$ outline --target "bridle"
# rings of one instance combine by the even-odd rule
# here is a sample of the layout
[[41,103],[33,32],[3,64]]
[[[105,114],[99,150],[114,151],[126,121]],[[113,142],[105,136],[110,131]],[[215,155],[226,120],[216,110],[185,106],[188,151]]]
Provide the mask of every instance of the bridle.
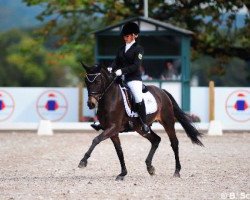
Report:
[[[93,82],[94,82],[96,78],[100,75],[102,74],[100,73],[96,73],[94,74],[86,74],[86,77],[88,81],[92,83]],[[93,80],[92,80],[87,76],[95,76]]]
[[[90,96],[96,99],[97,102],[101,100],[106,92],[107,92],[112,85],[114,83],[117,78],[117,76],[115,76],[109,83],[103,91],[103,93],[101,89],[101,91],[91,91],[93,92],[88,91],[89,96]],[[100,76],[102,77],[101,80],[101,86],[102,84],[103,79],[102,73],[95,73],[93,74],[86,74],[86,79],[87,77],[88,82],[93,83],[99,75]],[[89,78],[89,76],[94,76],[94,78],[92,79]],[[96,97],[97,96],[99,97]]]

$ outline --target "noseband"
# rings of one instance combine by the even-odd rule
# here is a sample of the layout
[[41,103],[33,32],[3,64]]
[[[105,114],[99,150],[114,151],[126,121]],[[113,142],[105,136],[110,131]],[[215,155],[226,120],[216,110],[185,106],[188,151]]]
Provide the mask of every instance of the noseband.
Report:
[[[86,77],[88,81],[88,82],[93,83],[96,79],[97,77],[101,75],[101,73],[97,73],[93,74],[87,74]],[[101,92],[94,91],[93,92],[89,92],[89,96],[93,96],[95,98],[93,95],[97,95]],[[93,78],[89,78],[92,77],[93,76]],[[101,80],[102,82],[102,79]]]
[[[97,102],[102,99],[104,95],[115,81],[117,79],[116,75],[115,78],[113,78],[104,90],[98,91],[89,92],[89,96],[91,96],[96,99]],[[89,82],[92,83],[95,81],[98,76],[102,76],[101,81],[101,86],[102,84],[103,77],[101,73],[96,73],[94,74],[87,74],[86,77]],[[93,80],[92,78],[91,80],[89,76],[94,76]],[[98,98],[94,97],[97,95],[98,95]],[[102,91],[104,92],[101,92]]]
[[[92,83],[93,82],[94,82],[96,78],[100,75],[102,74],[100,73],[96,73],[94,74],[87,74],[86,77],[88,81]],[[90,79],[89,76],[94,76],[93,80]]]

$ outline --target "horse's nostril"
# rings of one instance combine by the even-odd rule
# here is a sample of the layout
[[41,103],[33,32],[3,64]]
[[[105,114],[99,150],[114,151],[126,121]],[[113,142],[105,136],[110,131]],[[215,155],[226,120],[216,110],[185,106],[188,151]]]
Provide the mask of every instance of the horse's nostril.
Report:
[[90,109],[91,106],[91,102],[88,101],[87,104]]
[[87,104],[89,108],[89,109],[93,109],[95,106],[96,105],[92,102],[88,101]]
[[87,104],[90,109],[92,109],[96,107],[97,107],[98,102],[96,100],[94,97],[90,96],[88,100]]

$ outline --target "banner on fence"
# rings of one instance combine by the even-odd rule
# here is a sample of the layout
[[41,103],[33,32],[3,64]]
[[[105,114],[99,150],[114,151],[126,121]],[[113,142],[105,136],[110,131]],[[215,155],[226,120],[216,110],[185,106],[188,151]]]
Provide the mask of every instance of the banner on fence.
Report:
[[16,88],[0,88],[0,122],[38,122],[43,119],[46,120],[66,122],[73,122],[78,121],[78,88]]
[[[56,122],[75,122],[79,121],[79,93],[78,88],[18,88],[2,87],[0,90],[0,123],[9,122],[38,122],[41,120],[50,120]],[[224,126],[238,127],[242,129],[250,129],[250,88],[222,87],[215,87],[215,120],[220,120]],[[197,115],[201,120],[201,122],[209,122],[209,93],[207,87],[191,87],[191,114]],[[94,117],[96,113],[96,110],[89,110],[87,106],[87,96],[88,98],[86,87],[83,90],[83,115],[89,117]],[[165,88],[169,90],[171,94],[175,97],[179,104],[181,100],[180,89],[178,85],[177,85],[170,91],[166,84]]]

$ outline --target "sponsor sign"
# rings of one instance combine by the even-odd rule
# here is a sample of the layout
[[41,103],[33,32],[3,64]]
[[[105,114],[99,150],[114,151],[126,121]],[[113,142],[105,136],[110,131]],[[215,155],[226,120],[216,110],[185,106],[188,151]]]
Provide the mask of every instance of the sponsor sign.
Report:
[[15,107],[15,103],[13,98],[11,94],[4,90],[0,90],[0,122],[9,119],[12,115],[14,111]]
[[44,92],[39,96],[39,97],[37,101],[37,112],[41,119],[44,119],[54,121],[59,121],[64,118],[68,110],[68,102],[66,98],[63,93],[55,90],[49,90]]
[[233,120],[239,122],[245,122],[249,121],[250,123],[250,92],[246,90],[238,90],[234,91],[227,97],[225,105],[227,115]]

